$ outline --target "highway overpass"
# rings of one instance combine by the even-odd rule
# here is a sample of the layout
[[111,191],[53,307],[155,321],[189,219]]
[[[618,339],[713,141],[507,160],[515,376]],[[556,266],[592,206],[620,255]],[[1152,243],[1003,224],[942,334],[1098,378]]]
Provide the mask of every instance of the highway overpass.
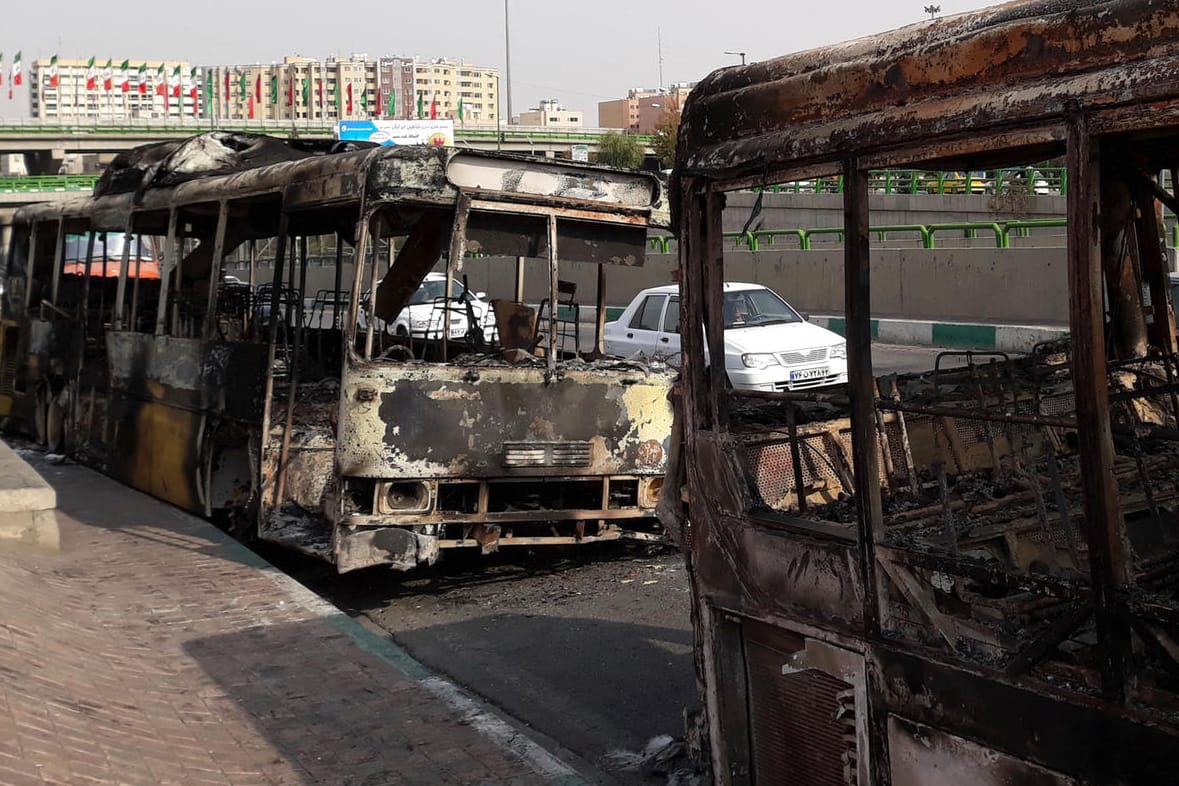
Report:
[[[0,119],[0,154],[24,154],[29,174],[55,174],[66,154],[116,153],[139,145],[181,138],[212,130],[236,130],[291,138],[332,139],[335,131],[335,123],[306,122],[177,120],[144,122],[132,121],[117,124],[45,123],[30,120],[16,121]],[[542,127],[512,125],[508,126],[455,127],[455,146],[489,150],[501,150],[538,155],[569,157],[574,145],[586,145],[591,152],[596,151],[600,137],[610,129],[553,130]],[[649,149],[650,138],[639,137]]]

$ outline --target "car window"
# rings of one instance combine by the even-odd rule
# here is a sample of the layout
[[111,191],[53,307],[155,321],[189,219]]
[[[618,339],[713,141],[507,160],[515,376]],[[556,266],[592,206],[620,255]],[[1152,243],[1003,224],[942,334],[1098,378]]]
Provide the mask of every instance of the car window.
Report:
[[669,333],[679,333],[680,311],[680,297],[674,296],[669,299],[663,322],[663,331]]
[[648,295],[632,319],[629,326],[633,329],[649,330],[654,331],[658,330],[663,307],[666,296],[662,295]]
[[743,327],[770,324],[801,322],[802,318],[783,300],[773,292],[767,289],[755,289],[724,293],[723,311],[725,328]]
[[446,288],[445,281],[438,281],[430,280],[422,283],[411,298],[408,304],[413,305],[432,303],[438,298],[442,298]]

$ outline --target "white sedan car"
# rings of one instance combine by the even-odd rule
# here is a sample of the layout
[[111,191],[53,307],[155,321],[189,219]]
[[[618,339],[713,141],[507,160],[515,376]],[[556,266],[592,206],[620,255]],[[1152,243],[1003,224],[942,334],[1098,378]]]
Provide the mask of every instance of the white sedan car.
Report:
[[[839,335],[808,322],[772,290],[755,284],[725,283],[723,296],[725,360],[724,365],[730,385],[738,389],[773,391],[799,390],[841,384],[847,382],[846,343]],[[679,300],[678,284],[645,289],[635,297],[617,321],[607,323],[605,331],[607,353],[626,357],[641,354],[647,357],[663,357],[672,365],[678,365],[680,351]]]
[[[411,298],[408,304],[386,328],[390,332],[400,336],[411,336],[416,339],[441,339],[446,306],[444,297],[446,286],[446,275],[441,273],[429,273]],[[468,333],[468,318],[466,306],[457,300],[467,293],[470,299],[470,309],[477,322],[482,326],[485,340],[490,341],[494,339],[496,331],[494,315],[489,303],[484,299],[485,293],[469,293],[460,281],[455,280],[452,285],[450,338],[461,338]]]

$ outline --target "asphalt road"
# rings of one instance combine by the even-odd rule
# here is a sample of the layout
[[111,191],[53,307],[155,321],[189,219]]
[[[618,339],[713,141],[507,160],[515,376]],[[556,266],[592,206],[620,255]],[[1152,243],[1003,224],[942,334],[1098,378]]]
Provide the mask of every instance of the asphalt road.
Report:
[[[299,577],[349,612],[364,615],[386,630],[416,658],[491,702],[604,773],[604,782],[649,783],[635,773],[620,770],[610,754],[619,750],[636,751],[657,734],[683,735],[683,710],[698,706],[693,667],[689,593],[681,556],[673,550],[631,545],[611,544],[565,550],[510,550],[486,559],[468,554],[449,556],[433,569],[405,575],[377,569],[338,577],[315,569]],[[876,345],[873,356],[878,375],[932,368],[938,349]]]

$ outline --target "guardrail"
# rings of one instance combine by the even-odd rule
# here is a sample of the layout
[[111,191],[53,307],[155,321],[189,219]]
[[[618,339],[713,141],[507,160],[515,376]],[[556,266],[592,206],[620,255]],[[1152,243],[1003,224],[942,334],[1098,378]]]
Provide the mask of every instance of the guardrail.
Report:
[[[1061,167],[1024,167],[997,170],[984,173],[972,172],[946,172],[906,169],[871,171],[868,180],[869,190],[874,193],[895,194],[963,194],[990,195],[1024,193],[1032,195],[1067,195],[1067,170]],[[828,176],[766,186],[764,190],[773,193],[843,193],[843,176]]]
[[98,179],[99,175],[52,175],[48,176],[22,176],[0,177],[0,193],[26,193],[91,191]]
[[[916,233],[923,249],[936,249],[936,235],[952,231],[961,231],[964,238],[977,238],[980,231],[993,235],[996,249],[1008,249],[1012,247],[1011,237],[1029,237],[1033,228],[1064,228],[1067,223],[1064,218],[1054,219],[1015,220],[995,222],[957,222],[922,225],[882,225],[869,227],[869,232],[876,235],[880,242],[887,240],[889,234],[904,233]],[[813,228],[771,229],[748,232],[725,232],[722,237],[733,242],[733,246],[743,246],[752,251],[759,251],[765,246],[774,246],[778,237],[797,237],[799,250],[813,250],[813,237],[829,235],[836,235],[842,244],[845,230],[841,227],[819,227]],[[649,249],[661,253],[671,253],[672,243],[677,239],[671,235],[653,235],[648,238]],[[1179,223],[1171,231],[1172,246],[1179,248]]]

